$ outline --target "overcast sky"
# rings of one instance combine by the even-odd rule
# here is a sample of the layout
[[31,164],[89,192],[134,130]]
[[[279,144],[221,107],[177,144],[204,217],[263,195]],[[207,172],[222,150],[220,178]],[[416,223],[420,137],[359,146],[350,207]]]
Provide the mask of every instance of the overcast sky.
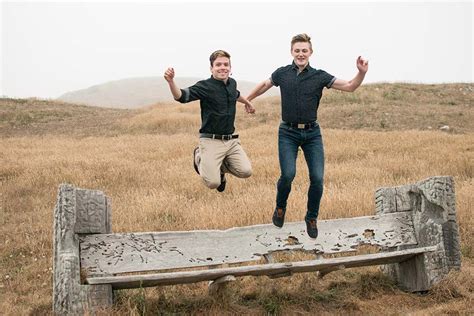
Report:
[[178,77],[210,77],[208,57],[216,49],[226,49],[232,56],[233,77],[238,80],[259,82],[269,77],[276,68],[291,63],[290,40],[293,35],[305,32],[312,37],[314,52],[310,62],[313,67],[320,68],[342,79],[352,79],[356,73],[355,60],[360,54],[369,60],[369,71],[364,82],[403,82],[424,83],[473,82],[473,1],[456,2],[448,1],[421,2],[395,1],[360,2],[348,0],[344,2],[233,2],[155,2],[147,1],[138,3],[105,1],[98,3],[19,1],[1,2],[1,65],[0,96],[55,98],[66,92],[85,88],[109,81],[133,77],[161,76],[168,66],[173,66]]

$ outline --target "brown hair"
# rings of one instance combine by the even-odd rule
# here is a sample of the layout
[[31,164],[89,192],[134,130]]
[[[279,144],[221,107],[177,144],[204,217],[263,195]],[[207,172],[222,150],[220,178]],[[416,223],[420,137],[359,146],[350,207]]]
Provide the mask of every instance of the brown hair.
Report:
[[216,50],[218,51],[214,51],[210,56],[210,59],[209,57],[211,67],[213,66],[213,62],[219,57],[226,57],[230,59],[230,54],[223,50]]
[[311,37],[305,33],[301,33],[303,34],[298,34],[293,37],[291,41],[291,49],[292,49],[294,44],[298,42],[304,42],[309,43],[311,51],[312,51],[312,48]]

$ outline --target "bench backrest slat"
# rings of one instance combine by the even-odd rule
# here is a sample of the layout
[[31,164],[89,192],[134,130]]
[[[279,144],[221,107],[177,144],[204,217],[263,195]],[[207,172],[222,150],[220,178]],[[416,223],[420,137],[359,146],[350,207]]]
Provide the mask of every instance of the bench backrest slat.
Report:
[[234,228],[226,230],[203,230],[199,231],[126,233],[80,235],[80,249],[81,269],[91,276],[132,272],[140,272],[213,265],[228,263],[238,263],[259,260],[264,254],[285,250],[295,250],[314,251],[327,254],[353,251],[361,244],[371,244],[386,248],[404,245],[417,245],[410,212],[399,212],[380,215],[318,221],[319,235],[315,241],[306,235],[304,222],[285,223],[283,228],[279,229],[270,224]]

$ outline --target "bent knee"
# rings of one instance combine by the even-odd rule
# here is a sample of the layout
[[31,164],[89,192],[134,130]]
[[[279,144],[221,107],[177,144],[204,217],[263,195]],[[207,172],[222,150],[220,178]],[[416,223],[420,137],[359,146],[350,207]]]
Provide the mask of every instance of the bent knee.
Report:
[[244,169],[240,171],[238,176],[241,178],[247,178],[251,176],[253,171],[252,172],[252,168],[246,168],[248,169]]
[[215,189],[221,184],[220,179],[221,178],[215,179],[210,179],[202,178],[203,182],[207,187],[211,189]]
[[247,178],[251,176],[252,174],[252,169],[251,165],[247,166],[240,166],[237,168],[229,168],[228,166],[228,172],[236,177],[241,178]]

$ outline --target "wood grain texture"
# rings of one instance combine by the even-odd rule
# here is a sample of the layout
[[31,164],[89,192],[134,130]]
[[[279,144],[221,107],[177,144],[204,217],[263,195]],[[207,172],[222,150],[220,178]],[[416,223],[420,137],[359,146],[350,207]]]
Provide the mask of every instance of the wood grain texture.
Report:
[[235,277],[268,275],[267,276],[296,273],[318,271],[328,271],[332,268],[341,268],[342,266],[346,268],[384,264],[398,262],[402,262],[418,255],[435,251],[437,247],[425,247],[406,250],[381,253],[315,260],[311,260],[295,262],[278,263],[235,267],[194,271],[136,275],[104,277],[95,277],[87,278],[87,284],[111,284],[114,289],[119,289],[168,285],[191,283],[218,279],[230,275]]
[[81,315],[99,308],[112,305],[112,287],[108,285],[81,285],[81,272],[79,252],[79,233],[111,233],[110,212],[106,196],[100,191],[78,189],[70,185],[64,184],[59,187],[57,201],[54,213],[54,233],[53,274],[53,310],[54,314]]
[[[408,210],[412,212],[416,238],[419,247],[436,246],[438,250],[402,263],[383,266],[382,270],[393,279],[397,281],[398,285],[402,288],[409,291],[424,291],[429,289],[443,278],[453,269],[459,269],[461,264],[461,257],[458,226],[456,217],[454,181],[452,177],[444,176],[436,176],[418,182],[414,184],[387,188],[380,188],[375,192],[376,204],[376,210],[378,214],[386,214],[402,212]],[[397,245],[398,250],[408,249],[413,246]]]
[[328,254],[354,251],[361,244],[377,245],[383,248],[388,248],[400,245],[417,245],[410,212],[402,212],[375,216],[319,221],[319,235],[317,239],[312,239],[307,236],[304,222],[286,223],[281,230],[272,225],[259,225],[234,228],[222,231],[215,230],[180,232],[160,232],[121,234],[99,234],[80,236],[80,247],[81,266],[88,276],[119,273],[147,271],[215,265],[229,263],[236,263],[260,260],[262,256],[276,251],[291,250],[313,251]]

